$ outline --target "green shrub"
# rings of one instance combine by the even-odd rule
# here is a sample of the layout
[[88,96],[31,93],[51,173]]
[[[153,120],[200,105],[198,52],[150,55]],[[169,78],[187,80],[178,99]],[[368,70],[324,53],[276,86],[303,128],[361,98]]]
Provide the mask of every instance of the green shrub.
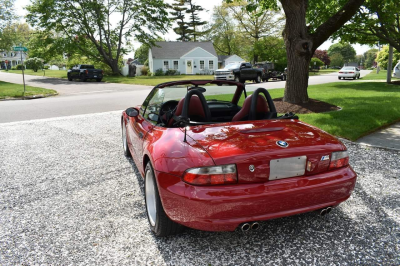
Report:
[[154,74],[154,76],[164,76],[164,72],[163,69],[160,68],[156,70]]
[[43,65],[43,59],[35,57],[31,58],[30,58],[25,61],[26,68],[31,69],[35,72],[36,72],[40,69],[42,69]]
[[180,72],[176,70],[170,69],[166,71],[165,74],[166,76],[170,76],[179,75]]
[[143,66],[141,69],[141,73],[143,76],[147,76],[149,72],[149,68],[147,66]]
[[17,70],[17,67],[11,67],[11,70]]
[[153,74],[153,73],[149,71],[147,75],[148,76],[152,76]]
[[23,65],[19,64],[16,66],[16,70],[20,70],[25,69]]
[[51,67],[47,65],[47,66],[42,67],[46,70],[47,70]]

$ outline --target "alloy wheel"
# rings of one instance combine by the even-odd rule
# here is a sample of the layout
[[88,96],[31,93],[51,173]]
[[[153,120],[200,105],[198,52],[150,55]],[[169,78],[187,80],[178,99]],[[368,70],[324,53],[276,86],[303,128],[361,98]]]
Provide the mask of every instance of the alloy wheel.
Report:
[[147,212],[149,220],[151,226],[155,226],[157,214],[156,203],[156,193],[155,189],[154,178],[151,170],[150,169],[146,172],[145,181],[145,192]]

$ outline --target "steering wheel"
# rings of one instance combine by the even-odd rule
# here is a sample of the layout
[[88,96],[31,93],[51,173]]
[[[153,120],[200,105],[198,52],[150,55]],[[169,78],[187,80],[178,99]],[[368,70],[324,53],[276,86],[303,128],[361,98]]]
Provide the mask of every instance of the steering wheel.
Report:
[[168,121],[171,117],[177,106],[179,102],[180,101],[175,100],[171,100],[163,103],[160,108],[159,116],[162,123],[167,124],[168,124]]

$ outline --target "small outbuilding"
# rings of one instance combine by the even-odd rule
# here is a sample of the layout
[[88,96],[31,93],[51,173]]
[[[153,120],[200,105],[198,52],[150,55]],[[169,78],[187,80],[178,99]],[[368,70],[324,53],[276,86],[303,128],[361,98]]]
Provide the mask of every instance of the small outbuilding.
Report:
[[245,62],[245,60],[237,55],[235,54],[233,55],[218,55],[218,68],[223,68],[227,65],[233,63],[240,63]]

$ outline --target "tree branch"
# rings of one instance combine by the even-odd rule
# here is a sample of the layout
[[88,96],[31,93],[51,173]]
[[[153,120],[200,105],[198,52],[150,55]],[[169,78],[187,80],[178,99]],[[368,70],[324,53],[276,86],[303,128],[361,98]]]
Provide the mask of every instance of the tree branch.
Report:
[[314,33],[310,35],[312,38],[313,44],[312,51],[314,51],[334,33],[338,30],[354,15],[364,2],[366,0],[349,0],[336,14],[331,17],[325,22],[318,27]]

